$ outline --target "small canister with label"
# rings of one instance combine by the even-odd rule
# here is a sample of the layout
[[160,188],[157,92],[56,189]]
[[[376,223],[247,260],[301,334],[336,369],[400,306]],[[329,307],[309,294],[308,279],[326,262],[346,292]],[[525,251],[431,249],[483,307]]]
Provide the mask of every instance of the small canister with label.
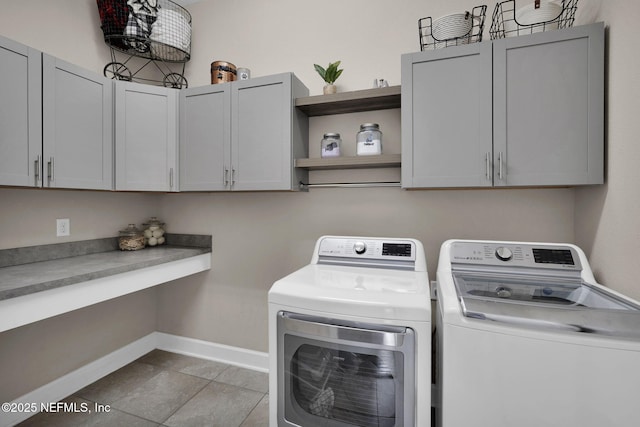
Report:
[[341,139],[339,133],[325,133],[323,138],[321,142],[321,158],[332,157],[340,157],[340,151]]
[[236,66],[230,62],[222,61],[215,61],[211,63],[211,84],[215,84],[235,81],[237,74]]
[[357,135],[357,155],[378,155],[382,154],[382,133],[379,129],[379,125],[375,123],[365,123],[360,126],[360,130]]
[[240,80],[246,80],[250,79],[250,69],[241,67],[243,68],[237,68],[237,79]]

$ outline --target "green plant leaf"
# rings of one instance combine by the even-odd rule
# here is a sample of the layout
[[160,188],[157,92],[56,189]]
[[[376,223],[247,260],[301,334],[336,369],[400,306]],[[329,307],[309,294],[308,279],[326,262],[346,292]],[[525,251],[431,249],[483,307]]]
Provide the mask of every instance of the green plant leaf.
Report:
[[337,61],[329,64],[325,71],[324,75],[321,75],[327,84],[333,84],[342,73],[343,70],[338,70],[339,64],[340,66],[341,61]]
[[314,64],[314,68],[323,79],[324,81],[326,76],[326,71],[324,68],[317,64]]
[[325,82],[329,84],[333,84],[342,73],[343,70],[338,70],[339,64],[340,66],[341,61],[337,61],[329,64],[326,69],[321,66],[317,64],[314,64],[314,68]]

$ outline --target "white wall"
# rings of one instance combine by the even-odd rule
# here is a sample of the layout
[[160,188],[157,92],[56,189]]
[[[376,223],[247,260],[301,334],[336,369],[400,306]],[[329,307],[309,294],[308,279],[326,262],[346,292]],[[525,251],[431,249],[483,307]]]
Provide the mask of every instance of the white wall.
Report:
[[[210,84],[210,63],[216,60],[230,61],[239,67],[250,68],[254,77],[292,70],[307,86],[313,95],[321,94],[324,83],[314,70],[314,62],[324,66],[338,59],[345,71],[336,83],[339,91],[346,91],[371,88],[374,78],[386,78],[392,86],[400,84],[400,54],[420,51],[418,36],[418,19],[429,16],[436,18],[447,14],[469,10],[478,5],[487,4],[484,36],[487,40],[492,15],[496,2],[480,2],[472,0],[405,0],[393,2],[381,0],[329,0],[319,1],[277,0],[273,1],[247,0],[240,2],[209,0],[202,0],[188,6],[193,18],[192,59],[187,65],[188,81],[195,86]],[[576,18],[577,22],[592,20],[600,0],[580,0],[580,7]]]
[[57,0],[53,1],[39,0],[0,0],[0,35],[4,36],[101,74],[104,66],[110,61],[109,48],[104,44],[96,1],[90,0]]
[[633,0],[616,0],[602,2],[600,18],[608,24],[607,38],[608,62],[606,123],[607,135],[606,185],[597,187],[581,189],[576,192],[576,242],[589,252],[591,263],[598,280],[607,285],[640,300],[640,287],[638,283],[636,268],[640,251],[640,192],[638,188],[640,181],[640,121],[637,116],[640,111],[640,75],[638,71],[640,64],[638,42],[640,31],[637,23],[640,18],[640,2]]
[[[214,243],[212,271],[165,285],[157,289],[157,330],[262,351],[267,351],[267,292],[273,281],[308,262],[315,239],[322,234],[345,234],[411,236],[421,239],[426,247],[430,276],[434,276],[439,247],[444,239],[456,237],[580,242],[594,254],[599,277],[612,278],[610,285],[640,298],[640,290],[631,279],[634,257],[618,250],[615,262],[603,254],[616,247],[637,249],[637,210],[640,197],[631,185],[638,179],[633,163],[640,153],[635,140],[639,131],[631,115],[637,110],[638,88],[632,85],[635,60],[633,56],[633,16],[639,17],[637,1],[613,0],[601,11],[610,26],[609,124],[608,185],[591,189],[460,190],[404,191],[397,189],[314,189],[307,193],[241,193],[151,194],[9,189],[0,189],[0,248],[58,242],[53,234],[56,217],[71,217],[72,240],[114,235],[122,224],[156,214],[166,221],[170,231],[213,234]],[[407,0],[398,3],[376,0],[305,2],[290,0],[228,2],[205,0],[188,6],[193,16],[193,48],[186,74],[192,87],[210,83],[210,62],[223,59],[251,69],[254,76],[293,70],[315,95],[321,92],[322,82],[313,70],[313,64],[342,59],[345,70],[337,85],[341,91],[369,88],[373,78],[386,78],[393,84],[400,84],[400,54],[418,50],[417,19],[426,16],[438,16],[473,6],[475,2],[464,0],[430,2]],[[6,401],[17,396],[120,346],[155,327],[156,292],[116,299],[107,308],[118,311],[120,317],[136,326],[133,333],[120,323],[114,325],[100,305],[69,314],[62,325],[53,319],[0,335],[0,354],[0,378],[12,374],[11,388],[0,394]],[[100,73],[110,58],[100,32],[95,0],[0,0],[0,34]],[[21,380],[11,373],[27,353],[31,364],[51,368],[26,373]],[[58,344],[66,345],[72,335],[73,342],[61,365]],[[582,11],[598,1],[581,0]],[[144,301],[142,314],[136,313],[138,298]],[[94,325],[101,333],[84,329],[84,324]],[[488,20],[496,2],[488,3]],[[316,132],[330,122],[315,123]],[[352,126],[357,127],[363,118],[358,116]]]
[[[81,191],[5,188],[0,188],[0,249],[92,239],[117,236],[119,230],[123,229],[130,223],[140,224],[151,216],[156,216],[161,205],[159,195],[147,193],[120,193],[101,191]],[[56,218],[69,218],[71,236],[65,237],[56,237]]]
[[372,235],[419,238],[425,246],[430,276],[434,279],[439,247],[447,238],[510,239],[558,241],[573,241],[573,189],[539,190],[405,191],[395,188],[380,189],[313,189],[308,193],[171,194],[163,197],[162,216],[170,226],[189,233],[213,234],[213,259],[211,272],[159,287],[158,326],[160,331],[267,352],[267,291],[275,280],[308,263],[317,237],[326,234],[349,235]]

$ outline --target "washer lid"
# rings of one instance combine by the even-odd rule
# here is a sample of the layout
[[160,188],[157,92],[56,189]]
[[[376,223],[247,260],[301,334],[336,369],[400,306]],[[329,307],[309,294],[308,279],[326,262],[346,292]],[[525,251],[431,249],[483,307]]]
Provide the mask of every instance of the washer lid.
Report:
[[485,274],[477,273],[454,273],[453,277],[463,313],[466,317],[511,324],[524,327],[561,330],[624,337],[640,340],[640,307],[633,303],[608,292],[602,287],[564,278],[552,277],[540,277],[491,274]]
[[431,304],[428,277],[426,272],[333,265],[310,264],[275,282],[268,294],[269,303],[289,307],[291,311],[301,309],[342,315],[366,317],[390,320],[406,320],[431,322]]

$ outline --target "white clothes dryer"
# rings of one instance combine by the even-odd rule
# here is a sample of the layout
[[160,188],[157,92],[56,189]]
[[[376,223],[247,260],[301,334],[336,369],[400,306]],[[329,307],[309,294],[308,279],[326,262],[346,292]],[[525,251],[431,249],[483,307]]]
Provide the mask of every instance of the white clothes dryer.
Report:
[[437,426],[464,427],[471,425],[499,427],[571,427],[631,426],[640,424],[637,407],[640,394],[640,305],[635,301],[596,283],[585,254],[577,246],[565,244],[451,240],[442,244],[437,274],[436,346]]
[[330,236],[324,236],[317,241],[310,264],[274,283],[269,293],[270,426],[398,426],[431,426],[431,311],[429,286],[423,245],[415,239]]

